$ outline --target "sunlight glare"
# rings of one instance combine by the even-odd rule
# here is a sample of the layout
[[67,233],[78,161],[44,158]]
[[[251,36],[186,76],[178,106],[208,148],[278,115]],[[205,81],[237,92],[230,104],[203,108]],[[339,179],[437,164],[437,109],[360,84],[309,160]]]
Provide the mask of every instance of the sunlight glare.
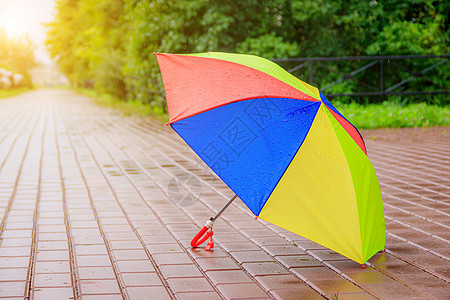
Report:
[[6,34],[16,37],[20,37],[24,36],[27,32],[26,23],[17,16],[15,15],[9,15],[4,18],[4,19],[0,21],[0,28],[4,30]]

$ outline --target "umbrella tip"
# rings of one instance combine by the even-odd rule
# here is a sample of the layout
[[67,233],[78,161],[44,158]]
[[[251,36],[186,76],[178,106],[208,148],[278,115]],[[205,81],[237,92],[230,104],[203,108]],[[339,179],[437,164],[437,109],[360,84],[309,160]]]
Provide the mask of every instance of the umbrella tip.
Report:
[[153,52],[153,55],[158,55],[160,53],[156,52]]

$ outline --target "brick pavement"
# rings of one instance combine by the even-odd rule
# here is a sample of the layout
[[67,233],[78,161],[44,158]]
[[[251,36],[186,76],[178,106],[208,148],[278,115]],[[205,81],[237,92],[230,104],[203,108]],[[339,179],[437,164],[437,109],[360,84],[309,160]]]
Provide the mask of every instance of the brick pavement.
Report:
[[[65,299],[229,299],[246,298],[269,299],[336,299],[443,299],[449,297],[450,267],[450,221],[450,128],[364,131],[369,155],[375,166],[382,188],[387,230],[387,252],[374,255],[366,269],[344,257],[297,235],[255,218],[241,201],[235,201],[215,224],[215,250],[207,253],[203,248],[191,249],[189,242],[206,220],[234,194],[204,166],[187,146],[170,129],[154,121],[125,117],[107,108],[96,106],[90,99],[65,90],[38,90],[0,101],[0,298]],[[188,190],[201,195],[200,200],[182,198]]]

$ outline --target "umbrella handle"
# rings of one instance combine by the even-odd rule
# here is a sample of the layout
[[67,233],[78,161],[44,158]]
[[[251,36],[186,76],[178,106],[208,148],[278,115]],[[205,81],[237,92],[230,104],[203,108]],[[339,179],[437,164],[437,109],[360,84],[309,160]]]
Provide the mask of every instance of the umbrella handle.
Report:
[[213,233],[212,229],[211,228],[213,224],[213,222],[209,220],[210,221],[207,221],[205,225],[194,237],[191,241],[191,245],[194,249],[195,248],[199,246],[203,243],[209,238],[212,237]]

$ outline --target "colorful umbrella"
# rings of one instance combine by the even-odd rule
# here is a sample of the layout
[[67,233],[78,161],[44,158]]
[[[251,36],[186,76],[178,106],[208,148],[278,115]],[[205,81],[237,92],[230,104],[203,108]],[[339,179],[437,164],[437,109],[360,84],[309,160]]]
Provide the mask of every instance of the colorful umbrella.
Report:
[[156,54],[161,71],[169,113],[170,125],[211,169],[228,185],[256,216],[312,240],[362,264],[385,247],[385,232],[383,208],[379,184],[373,167],[366,154],[365,144],[358,130],[336,110],[318,89],[296,78],[271,61],[256,56],[213,52],[187,55]]

